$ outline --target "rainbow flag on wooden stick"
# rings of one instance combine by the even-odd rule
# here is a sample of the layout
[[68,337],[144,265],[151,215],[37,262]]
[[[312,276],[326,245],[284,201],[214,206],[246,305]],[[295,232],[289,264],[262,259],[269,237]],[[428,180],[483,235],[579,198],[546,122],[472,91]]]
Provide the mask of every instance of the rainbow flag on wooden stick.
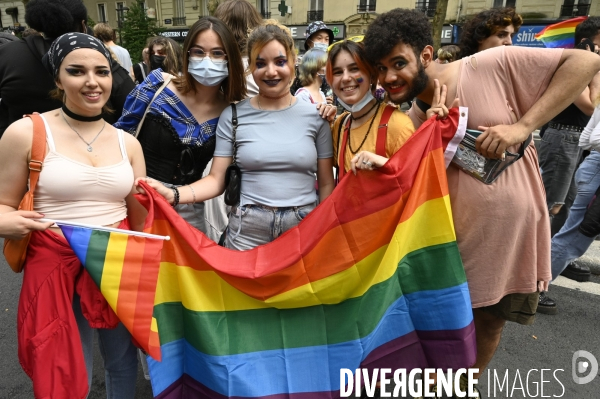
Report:
[[[149,365],[154,396],[159,398],[274,398],[314,399],[339,397],[340,391],[340,370],[362,368],[459,368],[471,366],[475,360],[475,338],[470,300],[464,271],[456,242],[447,187],[444,148],[457,129],[457,111],[453,109],[447,121],[428,121],[382,169],[346,177],[331,195],[298,225],[273,242],[247,251],[239,252],[220,247],[189,225],[160,197],[152,191],[139,199],[149,208],[150,233],[170,236],[160,255],[160,268],[150,259],[146,277],[137,286],[145,292],[155,290],[155,297],[136,296],[136,314],[121,313],[119,303],[124,285],[100,286],[108,298],[118,296],[116,313],[125,321],[132,318],[145,321],[147,329],[158,337],[162,359],[150,351]],[[103,275],[114,267],[107,262],[87,268],[98,268]],[[126,273],[129,266],[115,262],[115,274]],[[134,328],[132,332],[137,341],[147,337]]]
[[536,39],[541,40],[546,48],[574,48],[575,44],[575,29],[578,24],[587,19],[587,17],[579,17],[567,20],[554,24],[548,26],[535,35]]

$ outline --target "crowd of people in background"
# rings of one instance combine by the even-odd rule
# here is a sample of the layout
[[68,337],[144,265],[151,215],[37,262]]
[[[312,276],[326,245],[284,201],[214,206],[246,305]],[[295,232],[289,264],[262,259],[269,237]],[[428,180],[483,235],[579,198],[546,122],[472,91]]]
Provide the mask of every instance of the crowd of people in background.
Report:
[[[32,342],[52,320],[47,303],[54,303],[68,325],[55,341],[75,373],[87,371],[88,386],[91,378],[93,327],[98,330],[106,374],[108,397],[134,398],[137,354],[127,330],[113,318],[56,226],[36,221],[40,217],[141,230],[146,212],[133,197],[141,179],[159,192],[187,222],[227,248],[242,251],[271,242],[298,223],[334,190],[336,183],[348,174],[379,170],[429,117],[445,118],[451,108],[461,106],[466,127],[481,131],[476,142],[478,153],[489,159],[501,159],[507,151],[522,156],[490,185],[484,184],[450,164],[447,175],[457,240],[469,285],[477,339],[477,362],[473,366],[482,374],[498,346],[506,321],[530,325],[536,313],[557,314],[557,303],[547,296],[548,284],[560,274],[578,281],[589,281],[590,271],[576,262],[594,240],[580,231],[588,205],[600,187],[600,110],[595,75],[600,69],[600,17],[590,17],[576,28],[576,49],[530,49],[510,46],[524,19],[511,8],[484,10],[465,23],[458,44],[434,49],[429,20],[419,11],[396,9],[377,16],[364,35],[335,42],[333,33],[322,20],[309,24],[300,63],[289,29],[273,20],[264,20],[247,0],[226,0],[219,5],[214,16],[200,18],[189,30],[183,45],[162,36],[149,38],[140,63],[133,64],[128,50],[115,44],[115,30],[105,23],[87,27],[87,11],[81,0],[30,0],[24,17],[31,30],[20,40],[0,34],[0,237],[16,239],[32,232],[19,307],[19,357],[26,372],[34,379],[35,396],[50,396],[64,380],[38,381],[53,354],[37,351]],[[34,213],[15,210],[27,189],[32,139],[36,128],[44,129],[48,148],[36,192]],[[242,181],[239,201],[229,208],[222,198],[230,165],[239,167]],[[65,281],[48,278],[54,264],[69,273]],[[541,127],[539,154],[531,137]],[[103,304],[91,316],[88,307],[93,300]]]

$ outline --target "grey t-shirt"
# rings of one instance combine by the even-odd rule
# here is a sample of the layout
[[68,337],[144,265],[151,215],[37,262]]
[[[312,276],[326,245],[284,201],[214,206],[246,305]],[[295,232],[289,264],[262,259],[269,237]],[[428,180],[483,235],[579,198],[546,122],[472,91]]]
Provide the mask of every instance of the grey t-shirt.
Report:
[[[332,138],[329,125],[318,113],[314,104],[298,101],[282,110],[268,111],[256,109],[250,105],[250,100],[246,99],[237,104],[238,126],[236,137],[237,143],[237,162],[242,172],[241,197],[241,205],[252,204],[279,207],[301,206],[316,202],[315,177],[317,170],[317,159],[333,157]],[[231,157],[233,153],[232,118],[231,107],[227,107],[220,116],[216,133],[216,149],[213,156],[220,157]]]

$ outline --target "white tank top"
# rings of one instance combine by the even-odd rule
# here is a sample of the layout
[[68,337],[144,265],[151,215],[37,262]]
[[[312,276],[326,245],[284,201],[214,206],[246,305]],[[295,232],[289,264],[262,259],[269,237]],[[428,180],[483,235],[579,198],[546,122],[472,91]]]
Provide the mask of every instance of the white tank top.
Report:
[[123,139],[123,131],[118,129],[118,139],[123,159],[117,164],[101,167],[94,167],[71,159],[57,152],[51,131],[43,115],[46,132],[47,142],[49,150],[45,157],[37,186],[34,195],[34,210],[43,214],[46,218],[95,225],[109,225],[120,221],[126,218],[127,212],[125,198],[131,191],[134,181],[134,175],[132,167],[129,161]]

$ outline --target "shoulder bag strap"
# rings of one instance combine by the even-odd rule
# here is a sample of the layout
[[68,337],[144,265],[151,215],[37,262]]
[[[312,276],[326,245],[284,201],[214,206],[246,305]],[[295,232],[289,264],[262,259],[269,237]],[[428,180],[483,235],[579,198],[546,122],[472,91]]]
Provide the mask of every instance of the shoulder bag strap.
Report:
[[164,81],[164,82],[156,92],[152,99],[148,104],[141,120],[140,121],[136,130],[135,137],[137,138],[139,134],[146,117],[151,105],[155,100],[157,97],[169,83],[174,77],[173,75],[169,75]]
[[[343,136],[341,139],[341,146],[339,152],[338,159],[339,177],[339,181],[341,181],[345,175],[345,151],[347,146],[349,129],[350,127],[350,120],[351,116],[349,113],[345,120],[340,123],[340,129],[342,124],[345,125],[343,131]],[[338,136],[338,145],[339,147],[340,140],[339,133]]]
[[31,118],[33,123],[33,134],[31,156],[29,163],[29,168],[30,172],[29,179],[29,190],[32,194],[36,187],[43,164],[43,161],[45,157],[46,149],[46,136],[45,125],[40,115],[36,113],[26,116]]
[[527,139],[523,142],[521,147],[518,153],[518,159],[522,158],[524,155],[524,153],[527,148],[531,142],[534,135],[530,134]]
[[232,125],[233,147],[233,159],[232,163],[236,165],[237,147],[236,135],[238,124],[237,111],[235,103],[231,103],[232,113]]
[[388,123],[390,119],[392,114],[396,109],[396,108],[390,105],[387,105],[384,110],[381,117],[380,122],[378,129],[377,135],[376,150],[376,154],[381,156],[386,157],[386,152],[385,145],[386,147],[387,137]]
[[145,66],[143,62],[141,62],[137,65],[139,65],[143,79],[147,78],[146,77]]

